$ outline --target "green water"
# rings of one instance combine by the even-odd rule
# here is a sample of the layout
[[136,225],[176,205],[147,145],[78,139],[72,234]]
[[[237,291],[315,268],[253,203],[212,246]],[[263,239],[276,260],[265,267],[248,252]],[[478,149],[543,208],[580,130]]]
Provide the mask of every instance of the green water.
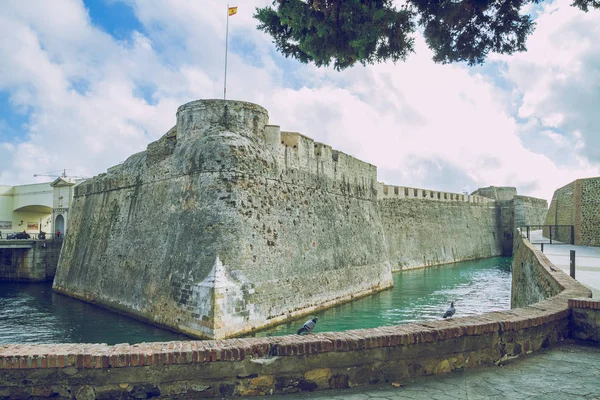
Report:
[[105,343],[110,345],[120,343],[131,343],[183,340],[190,340],[187,336],[171,332],[107,310],[100,307],[52,292],[51,283],[18,283],[0,282],[0,345],[12,343]]
[[[394,288],[386,291],[329,309],[318,312],[310,316],[319,318],[314,332],[340,331],[352,329],[368,328],[427,320],[440,319],[453,300],[456,311],[455,317],[478,315],[487,312],[510,309],[511,273],[512,258],[492,258],[480,260],[471,261],[399,272],[394,274]],[[304,317],[300,320],[290,322],[256,333],[251,336],[268,336],[294,334],[309,317]]]
[[[314,314],[320,319],[314,332],[335,331],[382,326],[424,320],[439,319],[448,307],[451,300],[455,302],[456,316],[474,315],[496,310],[510,309],[511,258],[494,258],[402,272],[394,275],[395,288]],[[0,282],[0,345],[11,343],[105,343],[109,344],[185,340],[189,338],[89,304],[52,292],[50,283],[33,284]],[[295,333],[307,317],[299,321],[294,321],[254,334],[258,336],[281,335]]]

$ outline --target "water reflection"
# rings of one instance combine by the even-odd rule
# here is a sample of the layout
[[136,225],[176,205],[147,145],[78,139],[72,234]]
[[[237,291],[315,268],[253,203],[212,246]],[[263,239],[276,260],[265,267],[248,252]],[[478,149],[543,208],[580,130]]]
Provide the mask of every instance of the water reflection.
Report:
[[114,313],[94,305],[80,301],[52,292],[51,283],[16,283],[0,282],[0,344],[19,343],[105,343],[109,344],[126,343],[130,344],[148,341],[190,340],[186,336],[152,326],[128,317]]
[[[314,314],[320,319],[314,332],[336,331],[374,327],[426,320],[439,319],[448,307],[451,301],[455,302],[456,312],[455,317],[473,315],[510,308],[511,258],[495,258],[402,272],[394,275],[395,288]],[[189,337],[149,325],[128,317],[114,313],[94,305],[51,292],[51,283],[16,283],[0,282],[0,345],[11,343],[105,343],[109,344],[181,340],[188,340]],[[294,334],[307,317],[299,321],[294,321],[257,333],[252,336],[264,336]]]
[[[314,332],[337,331],[352,329],[368,328],[427,320],[439,319],[449,306],[451,301],[455,302],[456,312],[455,317],[475,315],[493,311],[510,309],[511,273],[512,258],[492,258],[401,272],[394,274],[394,288],[359,300],[315,313],[319,319],[317,327]],[[293,321],[254,334],[253,336],[266,336],[294,334],[307,317],[297,321]]]

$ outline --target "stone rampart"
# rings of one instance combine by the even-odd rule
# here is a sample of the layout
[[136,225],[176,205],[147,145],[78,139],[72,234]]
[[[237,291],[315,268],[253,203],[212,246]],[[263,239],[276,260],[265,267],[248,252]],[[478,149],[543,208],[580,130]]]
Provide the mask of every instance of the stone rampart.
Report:
[[401,199],[386,198],[379,201],[379,209],[389,249],[389,258],[393,271],[431,265],[496,256],[502,254],[498,240],[496,218],[496,209],[493,202],[484,201],[480,203],[466,202],[462,200],[450,201],[425,200],[419,197],[415,198],[408,197]]
[[389,257],[393,271],[501,255],[500,243],[498,239],[497,215],[494,200],[478,195],[470,195],[417,188],[388,185],[378,182],[377,189],[380,214],[389,248]]
[[56,291],[99,304],[197,337],[222,338],[243,334],[390,287],[392,283],[391,270],[502,255],[498,211],[493,198],[377,184],[377,168],[296,132],[281,131],[278,125],[270,125],[266,110],[258,105],[238,101],[204,100],[187,103],[177,110],[177,125],[142,152],[132,155],[125,162],[76,187],[68,232],[54,284]]
[[241,102],[213,100],[194,102],[181,106],[177,114],[177,126],[143,152],[132,156],[122,164],[76,187],[69,234],[66,239],[54,285],[55,290],[200,337],[221,338],[240,334],[390,287],[392,280],[383,228],[378,216],[375,167],[297,134],[279,132],[277,127],[269,126],[266,110],[257,105]]
[[543,225],[545,222],[548,209],[548,205],[546,200],[525,196],[516,195],[513,199],[514,215],[514,221],[515,227],[518,227],[530,225]]
[[400,186],[387,185],[379,182],[377,185],[377,193],[378,199],[415,199],[439,201],[447,202],[452,201],[482,204],[495,204],[495,200],[479,195],[470,195],[448,192],[447,192]]
[[524,284],[537,285],[536,277],[544,276],[539,285],[556,287],[558,292],[549,291],[546,298],[528,306],[484,315],[343,332],[262,338],[109,345],[102,344],[50,345],[0,345],[0,396],[8,398],[149,398],[244,396],[293,393],[387,382],[401,383],[419,376],[446,373],[451,371],[501,363],[542,349],[569,337],[571,310],[568,299],[590,297],[590,291],[557,269],[538,251],[516,235],[515,259],[543,272],[525,275],[519,269],[516,279],[526,278]]
[[[568,184],[560,188],[555,191],[545,219],[545,225],[553,225],[554,228],[552,232],[553,240],[557,240],[568,243],[571,243],[571,230],[564,228],[556,228],[557,225],[562,226],[571,226],[575,225],[575,185],[576,181]],[[546,238],[550,236],[550,227],[544,227],[543,234]]]
[[513,199],[517,194],[516,187],[502,187],[491,186],[484,188],[480,188],[471,194],[485,197],[493,200],[500,201],[508,201]]
[[515,187],[501,187],[491,186],[484,188],[480,188],[473,192],[471,196],[481,196],[495,201],[496,211],[497,229],[503,256],[511,256],[513,253],[513,233],[517,227],[531,225],[540,225],[544,223],[548,207],[547,201],[531,197],[518,195]]

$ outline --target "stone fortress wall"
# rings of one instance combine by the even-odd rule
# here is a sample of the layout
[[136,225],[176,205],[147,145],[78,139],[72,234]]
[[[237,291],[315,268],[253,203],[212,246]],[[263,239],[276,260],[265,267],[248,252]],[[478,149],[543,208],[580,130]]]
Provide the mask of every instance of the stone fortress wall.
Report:
[[496,205],[497,214],[496,218],[502,247],[502,254],[506,256],[512,255],[513,251],[513,233],[516,228],[529,225],[542,225],[545,219],[548,207],[546,200],[525,196],[518,195],[515,187],[499,187],[491,186],[489,187],[477,189],[473,194],[483,196],[495,201]]
[[[383,228],[377,211],[376,168],[296,133],[281,132],[269,124],[266,110],[249,102],[193,101],[178,108],[177,126],[143,152],[132,156],[122,164],[77,187],[70,233],[65,242],[54,284],[54,290],[125,312],[195,336],[220,338],[243,333],[344,301],[384,289],[393,285]],[[160,231],[150,230],[159,225]]]
[[391,186],[379,183],[378,188],[378,206],[389,248],[389,258],[393,271],[425,266],[500,255],[500,251],[497,230],[495,202],[485,197],[405,187]]
[[503,251],[497,202],[483,197],[383,185],[376,182],[376,167],[295,132],[282,132],[278,126],[269,124],[266,110],[254,104],[236,101],[204,100],[186,104],[177,109],[177,125],[143,152],[76,187],[69,234],[65,239],[54,284],[57,291],[124,312],[199,337],[222,338],[241,334],[391,287],[393,270],[500,255]]
[[[546,225],[573,225],[574,237],[574,244],[586,246],[600,246],[600,177],[593,178],[578,179],[556,190],[552,199],[545,222]],[[553,230],[553,237],[560,241],[569,242],[571,233],[570,229],[561,228]],[[548,236],[550,230],[546,227],[543,235]]]

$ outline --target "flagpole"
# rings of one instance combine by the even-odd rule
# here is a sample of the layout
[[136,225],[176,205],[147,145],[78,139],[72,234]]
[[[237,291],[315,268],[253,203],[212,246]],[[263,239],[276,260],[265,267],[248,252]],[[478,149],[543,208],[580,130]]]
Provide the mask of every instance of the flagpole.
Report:
[[227,61],[228,35],[228,31],[229,11],[229,4],[227,4],[226,12],[227,12],[226,34],[226,40],[225,59],[225,65],[224,84],[224,101],[226,98],[226,87],[227,67]]

